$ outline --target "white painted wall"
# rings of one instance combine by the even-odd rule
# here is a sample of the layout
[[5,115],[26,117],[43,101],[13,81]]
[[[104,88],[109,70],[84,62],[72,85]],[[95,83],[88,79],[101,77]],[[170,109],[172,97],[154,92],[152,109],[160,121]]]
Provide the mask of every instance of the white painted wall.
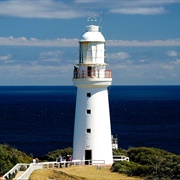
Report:
[[[76,107],[75,122],[74,132],[73,151],[73,159],[85,160],[85,150],[92,150],[92,160],[105,160],[105,164],[113,164],[112,152],[111,135],[111,130],[109,110],[109,106],[108,93],[107,88],[78,88],[77,91]],[[91,109],[91,114],[87,114],[87,109]],[[91,93],[91,97],[87,97],[87,93]],[[87,129],[91,129],[91,133],[86,132]]]

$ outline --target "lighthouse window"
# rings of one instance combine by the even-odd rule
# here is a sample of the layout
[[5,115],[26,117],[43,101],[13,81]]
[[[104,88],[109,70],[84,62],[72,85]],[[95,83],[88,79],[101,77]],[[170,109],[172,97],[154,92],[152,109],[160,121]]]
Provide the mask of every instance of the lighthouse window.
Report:
[[87,114],[91,114],[91,110],[87,110]]
[[83,63],[83,47],[82,43],[80,43],[79,52],[79,63]]
[[91,97],[91,93],[87,93],[87,97]]
[[91,133],[91,129],[87,129],[87,133]]

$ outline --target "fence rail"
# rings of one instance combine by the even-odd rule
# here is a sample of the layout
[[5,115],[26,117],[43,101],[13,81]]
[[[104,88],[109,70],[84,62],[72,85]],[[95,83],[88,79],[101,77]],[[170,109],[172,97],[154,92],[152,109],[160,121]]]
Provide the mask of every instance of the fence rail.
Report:
[[22,167],[25,167],[26,169],[22,175],[16,178],[16,180],[28,180],[30,176],[33,171],[39,169],[43,169],[47,168],[48,169],[53,168],[57,168],[68,167],[72,165],[76,166],[87,165],[99,165],[97,166],[105,165],[105,161],[103,160],[75,160],[71,161],[66,161],[56,162],[58,161],[50,162],[35,163],[27,164],[16,164],[10,171],[6,173],[3,177],[4,178],[7,180],[11,179],[13,174],[15,176],[17,172],[21,170]]
[[12,178],[13,176],[14,178],[17,172],[23,170],[21,169],[25,170],[23,169],[29,169],[27,168],[31,165],[29,164],[19,163],[17,164],[9,171],[2,177],[6,179],[7,179],[7,180]]

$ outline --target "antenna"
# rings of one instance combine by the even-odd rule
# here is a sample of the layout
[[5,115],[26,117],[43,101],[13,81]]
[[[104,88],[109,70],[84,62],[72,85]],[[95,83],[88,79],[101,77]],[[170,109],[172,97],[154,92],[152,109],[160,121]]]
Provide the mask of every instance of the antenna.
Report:
[[102,11],[101,11],[99,23],[100,30],[102,33]]
[[93,15],[89,15],[87,21],[90,21],[93,26],[94,22],[96,22],[97,20],[97,18],[95,14],[91,14]]

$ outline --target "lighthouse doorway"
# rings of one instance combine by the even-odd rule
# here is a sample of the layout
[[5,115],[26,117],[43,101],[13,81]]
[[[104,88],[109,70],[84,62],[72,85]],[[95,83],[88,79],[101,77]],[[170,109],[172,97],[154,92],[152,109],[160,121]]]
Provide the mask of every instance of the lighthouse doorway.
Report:
[[93,67],[89,66],[87,68],[87,73],[88,77],[92,77],[92,68]]
[[[91,164],[92,156],[92,150],[85,150],[85,161],[86,159],[85,164],[88,165],[90,163]],[[89,161],[86,160],[90,160],[90,162]]]

